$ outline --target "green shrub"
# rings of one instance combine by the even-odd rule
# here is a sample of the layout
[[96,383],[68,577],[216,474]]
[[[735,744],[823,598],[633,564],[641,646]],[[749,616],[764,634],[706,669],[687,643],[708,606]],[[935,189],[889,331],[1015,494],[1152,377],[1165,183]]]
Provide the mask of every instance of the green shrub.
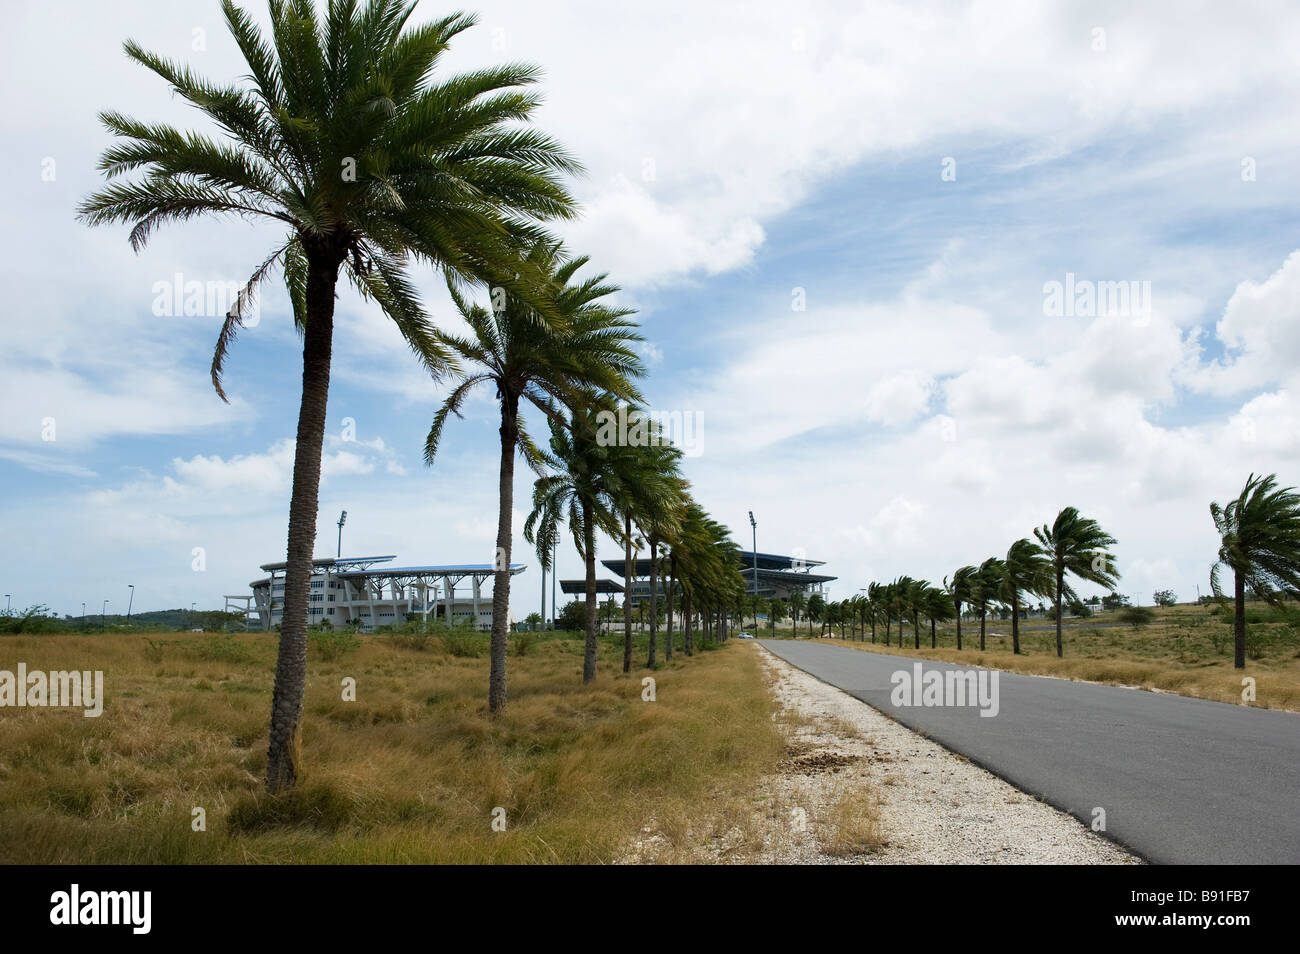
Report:
[[360,647],[361,641],[354,633],[346,630],[335,630],[331,629],[312,632],[308,634],[309,645],[314,648],[323,660],[332,661]]
[[251,663],[257,658],[252,646],[229,635],[219,635],[195,640],[190,645],[191,650],[200,660],[240,664]]
[[1118,612],[1118,619],[1129,624],[1135,628],[1139,628],[1149,624],[1155,619],[1155,613],[1151,608],[1142,606],[1125,606]]
[[512,638],[514,654],[518,656],[525,656],[528,652],[536,643],[536,636],[530,632],[522,632]]
[[487,635],[476,632],[467,628],[456,628],[447,630],[441,637],[444,647],[452,656],[462,658],[477,658],[487,654],[490,647],[490,641]]

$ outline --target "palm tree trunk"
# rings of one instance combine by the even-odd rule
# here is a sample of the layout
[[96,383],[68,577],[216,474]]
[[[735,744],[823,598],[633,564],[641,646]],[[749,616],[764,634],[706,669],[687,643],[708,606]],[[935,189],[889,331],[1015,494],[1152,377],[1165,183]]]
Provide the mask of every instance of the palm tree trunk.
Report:
[[914,614],[913,620],[914,642],[914,648],[919,649],[919,614]]
[[623,670],[624,674],[630,672],[632,653],[632,626],[631,603],[630,597],[632,588],[631,583],[633,572],[631,534],[631,518],[625,515],[625,580],[624,603],[623,607],[625,636]]
[[932,649],[938,648],[937,647],[936,626],[934,618],[932,616],[931,624]]
[[886,622],[885,645],[889,646],[891,642],[892,624],[892,619],[887,615]]
[[670,566],[669,584],[666,594],[666,621],[665,644],[665,661],[671,661],[673,650],[673,591],[675,584],[676,562],[676,552],[670,556]]
[[692,634],[692,608],[690,598],[688,594],[684,591],[682,605],[684,640],[684,648],[685,654],[689,657],[693,655]]
[[871,643],[875,645],[876,639],[876,631],[877,621],[873,612],[870,622],[871,624]]
[[596,553],[593,515],[589,501],[583,504],[582,508],[585,566],[585,610],[586,632],[583,675],[584,684],[594,681],[596,673],[598,643],[596,621],[597,598],[596,593]]
[[499,473],[499,511],[496,558],[494,573],[492,608],[493,615],[490,644],[489,711],[494,712],[502,711],[507,701],[507,683],[506,678],[512,530],[514,462],[518,436],[517,428],[518,396],[504,392],[501,399],[501,455]]
[[1013,654],[1020,654],[1019,633],[1018,620],[1019,616],[1018,591],[1012,590],[1012,614]]
[[1245,669],[1246,637],[1245,596],[1245,580],[1243,574],[1239,571],[1234,571],[1235,608],[1234,627],[1234,669]]
[[1056,577],[1055,609],[1056,613],[1056,647],[1058,658],[1063,658],[1062,623],[1062,604],[1063,570],[1058,567]]
[[956,647],[959,652],[962,648],[961,613],[961,602],[955,600],[956,641]]
[[987,606],[985,605],[980,608],[980,648],[981,652],[985,651],[986,645],[986,626]]
[[651,538],[649,542],[650,560],[649,583],[650,634],[647,666],[653,667],[656,665],[657,619],[657,550],[658,540]]
[[301,724],[307,667],[307,632],[310,582],[315,541],[322,450],[329,389],[336,282],[339,263],[309,259],[306,295],[307,322],[304,331],[302,385],[289,516],[284,597],[270,720],[265,790],[272,795],[292,789],[299,773]]

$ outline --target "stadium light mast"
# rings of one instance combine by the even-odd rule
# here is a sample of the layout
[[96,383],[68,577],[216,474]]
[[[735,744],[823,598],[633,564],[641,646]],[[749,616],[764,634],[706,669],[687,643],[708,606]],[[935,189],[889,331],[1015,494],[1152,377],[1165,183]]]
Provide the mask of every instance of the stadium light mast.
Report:
[[128,584],[130,594],[129,592],[128,612],[126,618],[127,626],[130,623],[131,611],[133,604],[134,585]]
[[753,569],[754,573],[753,582],[753,591],[756,596],[758,592],[758,568],[756,542],[756,522],[752,511],[749,511],[749,520],[753,534]]
[[347,511],[343,509],[337,523],[338,529],[338,539],[336,555],[336,559],[341,557],[341,537],[342,529],[345,524],[347,515]]

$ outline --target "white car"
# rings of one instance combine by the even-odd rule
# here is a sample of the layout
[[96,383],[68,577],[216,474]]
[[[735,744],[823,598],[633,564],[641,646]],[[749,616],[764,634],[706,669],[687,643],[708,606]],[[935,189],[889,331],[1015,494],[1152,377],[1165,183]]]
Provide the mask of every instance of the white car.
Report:
[[738,638],[743,639],[753,639],[755,638],[753,634],[747,631],[743,631],[739,634]]

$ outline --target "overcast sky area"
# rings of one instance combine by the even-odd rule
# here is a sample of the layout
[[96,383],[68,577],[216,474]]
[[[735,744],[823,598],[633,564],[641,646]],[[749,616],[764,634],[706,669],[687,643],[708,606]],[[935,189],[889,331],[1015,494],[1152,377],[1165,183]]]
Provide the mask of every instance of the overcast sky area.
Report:
[[[1296,104],[1300,99],[1300,7],[1294,4],[1098,3],[530,3],[476,3],[480,24],[457,39],[443,71],[521,59],[543,66],[547,101],[536,120],[588,166],[574,188],[585,212],[557,231],[617,284],[644,326],[649,404],[688,415],[699,427],[684,468],[699,502],[750,548],[749,510],[758,518],[758,549],[825,561],[835,599],[903,573],[937,582],[964,563],[979,563],[1073,504],[1117,537],[1121,590],[1149,605],[1154,588],[1173,588],[1182,601],[1206,591],[1217,542],[1207,505],[1236,495],[1252,470],[1300,484],[1300,247]],[[204,129],[201,118],[120,50],[126,37],[221,82],[246,73],[214,0],[57,3],[10,3],[4,45],[2,267],[9,294],[0,347],[0,576],[16,607],[123,612],[133,583],[136,610],[221,606],[223,594],[247,593],[260,564],[283,559],[302,353],[278,279],[228,357],[225,405],[207,377],[220,318],[158,314],[156,283],[242,281],[274,246],[276,230],[239,221],[169,225],[136,255],[123,228],[90,229],[74,219],[77,202],[102,181],[94,165],[109,139],[95,117],[101,109]],[[490,562],[494,548],[498,454],[494,394],[485,389],[447,429],[436,467],[424,466],[421,446],[444,388],[428,380],[377,308],[340,291],[316,555],[334,555],[338,512],[347,508],[344,555],[395,554],[400,565]],[[533,475],[517,467],[515,617],[539,608],[537,559],[521,538]],[[1127,308],[1051,307],[1051,284],[1137,283]],[[458,323],[437,277],[423,274],[429,312],[448,328]],[[572,546],[560,550],[561,577],[582,575]],[[417,21],[458,9],[424,0]]]

